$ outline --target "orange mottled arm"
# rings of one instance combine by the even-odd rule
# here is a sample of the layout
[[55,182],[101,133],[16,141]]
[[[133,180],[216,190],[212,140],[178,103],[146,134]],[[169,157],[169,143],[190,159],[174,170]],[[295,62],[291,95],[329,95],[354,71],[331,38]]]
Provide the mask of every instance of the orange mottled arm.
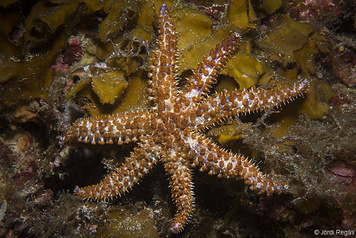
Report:
[[273,90],[252,90],[250,91],[246,90],[242,92],[236,90],[231,92],[217,93],[211,97],[208,97],[204,102],[200,103],[196,109],[196,126],[200,129],[207,127],[209,127],[223,118],[238,116],[247,113],[255,111],[261,111],[270,108],[280,106],[291,101],[304,94],[307,90],[309,86],[308,81],[304,80],[290,87]]
[[142,134],[143,135],[147,133],[153,121],[152,116],[149,112],[142,112],[140,113],[133,113],[119,114],[116,116],[107,116],[91,118],[78,119],[71,127],[64,138],[64,143],[70,144],[71,143],[76,142],[96,144],[114,144],[112,143],[120,144],[127,143],[138,140]]
[[162,150],[160,146],[156,145],[152,139],[148,137],[144,137],[142,141],[138,143],[138,146],[134,148],[129,157],[126,158],[124,163],[119,167],[114,170],[103,179],[100,183],[80,188],[78,186],[75,190],[75,194],[85,199],[94,200],[107,200],[112,198],[116,196],[120,196],[126,192],[130,189],[136,184],[140,182],[142,178],[151,171],[153,166],[159,161],[159,154],[161,150]]
[[189,148],[187,152],[191,158],[192,163],[192,167],[198,167],[200,172],[208,172],[209,175],[213,175],[230,179],[242,179],[250,188],[250,189],[259,193],[266,193],[270,195],[274,193],[280,193],[287,188],[287,184],[277,184],[263,174],[255,164],[251,163],[248,159],[241,155],[236,155],[222,149],[209,139],[202,135],[194,133],[192,133],[185,138],[186,148]]
[[177,43],[177,38],[172,19],[165,4],[161,7],[158,21],[159,23],[157,49],[153,53],[153,55],[150,61],[149,71],[150,82],[149,80],[150,87],[148,91],[151,95],[150,99],[154,102],[157,107],[158,111],[170,110],[173,105],[173,101],[177,96],[177,88],[175,76],[176,76],[176,65]]
[[233,53],[241,36],[236,32],[234,32],[226,39],[219,44],[213,49],[210,52],[199,65],[199,67],[194,71],[192,76],[188,78],[187,83],[187,87],[185,92],[183,92],[181,96],[186,98],[191,101],[197,102],[201,100],[203,97],[210,89],[212,84],[216,83],[216,77]]

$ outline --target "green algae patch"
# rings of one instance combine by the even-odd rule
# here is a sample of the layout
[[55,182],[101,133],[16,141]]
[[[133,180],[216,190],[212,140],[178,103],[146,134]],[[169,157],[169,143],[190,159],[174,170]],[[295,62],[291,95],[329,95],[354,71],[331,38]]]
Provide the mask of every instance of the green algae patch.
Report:
[[37,76],[47,70],[49,70],[55,59],[57,55],[57,52],[65,46],[65,39],[63,34],[61,34],[51,49],[49,49],[48,53],[37,54],[33,55],[28,55],[25,59],[21,53],[18,49],[8,42],[4,46],[9,46],[8,51],[2,58],[0,61],[0,83],[4,82],[11,79],[20,79],[24,80],[38,78]]
[[214,91],[217,93],[222,93],[226,91],[230,91],[237,90],[240,88],[240,85],[232,78],[228,76],[222,75],[221,74],[218,78],[216,86]]
[[179,35],[178,40],[178,51],[184,51],[190,46],[195,44],[204,38],[210,35],[211,31],[212,21],[210,17],[203,13],[199,11],[192,9],[183,8],[172,11],[172,16],[178,35]]
[[1,85],[0,90],[0,104],[7,106],[12,106],[21,101],[39,98],[47,99],[48,95],[47,89],[50,87],[54,79],[54,73],[51,67],[57,55],[57,52],[65,46],[65,40],[64,35],[60,35],[49,53],[43,54],[37,54],[25,59],[18,58],[14,56],[0,60],[0,81]]
[[149,1],[147,1],[141,4],[143,5],[140,8],[140,13],[137,20],[137,24],[145,29],[145,30],[153,32],[154,30],[153,26],[154,18],[154,6],[153,2]]
[[295,21],[288,15],[279,15],[271,24],[269,30],[264,38],[257,42],[257,45],[270,54],[271,58],[284,60],[286,62],[295,62],[296,60],[294,54],[294,52],[302,48],[306,44],[309,37],[312,32],[313,34],[313,28],[308,24],[302,23]]
[[258,79],[264,72],[264,67],[261,62],[254,58],[243,54],[236,54],[229,60],[226,66],[223,70],[222,73],[230,76],[234,78],[239,84],[241,89],[247,89],[255,85],[256,85]]
[[[147,75],[140,71],[127,78],[128,83],[126,89],[122,91],[123,94],[116,100],[111,104],[109,103],[103,104],[97,94],[95,93],[92,85],[88,84],[88,81],[80,86],[80,90],[76,94],[76,98],[87,98],[91,101],[83,107],[88,110],[91,116],[99,116],[110,115],[130,111],[147,110],[149,103],[147,89],[148,85],[147,81],[148,81]],[[74,88],[71,90],[79,90]]]
[[179,74],[188,69],[193,69],[197,68],[199,63],[203,60],[206,55],[208,55],[211,49],[214,49],[217,44],[222,42],[225,39],[229,37],[229,35],[236,29],[231,25],[227,25],[213,34],[203,39],[197,43],[192,45],[185,50],[180,50],[180,56],[178,60],[178,72]]
[[105,60],[108,66],[121,69],[125,71],[126,75],[132,74],[145,67],[147,62],[149,47],[154,39],[154,32],[147,29],[141,26],[138,26],[131,31],[122,35],[118,35],[111,41],[107,43],[103,44],[99,44],[98,48],[97,55],[100,60]]
[[236,140],[240,140],[245,139],[247,135],[246,130],[250,127],[252,123],[242,123],[238,120],[234,120],[236,121],[231,122],[227,125],[222,125],[218,127],[212,129],[207,132],[207,135],[210,137],[217,138],[217,141],[221,144],[229,143],[230,142]]
[[9,106],[7,107],[13,106],[25,100],[30,100],[39,98],[46,99],[48,98],[48,89],[51,85],[53,81],[53,70],[49,69],[36,76],[41,76],[41,79],[33,78],[27,78],[19,80],[12,80],[7,83],[3,84],[0,90],[0,105]]
[[246,30],[250,28],[255,28],[255,25],[250,22],[257,20],[257,18],[252,6],[251,2],[248,0],[232,0],[230,4],[228,9],[227,16],[228,20],[238,29],[242,30]]
[[[17,25],[22,24],[21,22],[23,21],[23,17],[21,13],[15,10],[11,9],[10,9],[5,12],[1,12],[0,17],[0,22],[3,24],[0,24],[0,35],[6,36],[10,35],[9,34]],[[2,44],[0,44],[0,47],[2,47],[3,42],[5,39],[0,41],[2,42]],[[3,49],[1,49],[0,53],[4,53]],[[6,40],[8,41],[10,40],[6,37]],[[4,49],[6,49],[5,46]]]
[[99,98],[100,99],[101,103],[105,104],[107,103],[112,104],[122,95],[128,84],[125,80],[125,75],[123,71],[115,71],[111,72],[103,73],[94,77],[93,78],[91,83],[92,85],[93,90]]
[[268,14],[272,14],[279,9],[282,5],[282,0],[263,0],[263,4],[264,8]]
[[323,80],[321,81],[314,80],[310,84],[309,92],[306,94],[306,98],[299,109],[299,113],[307,113],[310,118],[315,119],[323,119],[324,116],[329,113],[330,108],[328,104],[327,104],[331,97],[333,97],[335,94],[331,88],[328,83]]
[[335,94],[329,85],[329,84],[323,81],[314,80],[310,82],[310,86],[308,90],[303,99],[300,99],[297,101],[284,106],[282,111],[277,114],[279,115],[274,117],[273,122],[276,126],[273,130],[271,134],[274,137],[280,139],[288,135],[289,131],[295,124],[299,123],[299,115],[303,114],[307,114],[311,119],[317,120],[321,120],[329,113],[330,109],[329,105],[327,103]]
[[0,2],[0,6],[5,7],[5,8],[12,4],[16,2],[18,2],[18,0],[3,0],[1,1]]
[[67,99],[69,99],[78,93],[84,88],[87,86],[89,86],[91,82],[91,77],[85,77],[83,78],[73,86],[71,90],[67,93],[66,98]]
[[65,4],[50,4],[44,1],[39,1],[41,2],[37,2],[31,10],[30,15],[26,18],[25,23],[25,29],[26,31],[24,35],[25,41],[41,42],[46,39],[41,36],[48,34],[48,31],[52,34],[57,30],[59,26],[66,24],[73,21],[76,16],[75,14],[79,5],[79,2],[73,1],[68,2]]
[[148,76],[141,71],[131,76],[130,79],[129,84],[126,90],[125,96],[122,101],[120,105],[115,111],[115,113],[121,113],[127,111],[135,111],[148,109],[148,105],[149,105],[147,89],[148,85]]
[[91,70],[94,75],[92,77],[91,73],[84,77],[77,83],[73,87],[67,95],[67,99],[73,98],[74,101],[81,100],[85,98],[89,99],[90,102],[83,106],[89,111],[92,116],[100,116],[114,114],[131,110],[135,111],[140,110],[147,109],[148,104],[147,83],[147,75],[140,71],[127,77],[124,71],[120,70],[108,72],[99,72],[103,69],[92,68]]
[[78,0],[81,2],[85,3],[87,11],[87,12],[85,13],[90,14],[94,13],[102,9],[105,5],[107,1],[108,0]]
[[296,200],[294,205],[296,206],[301,213],[308,214],[312,213],[318,210],[319,208],[322,204],[322,200],[317,197],[310,197],[307,199],[300,199]]
[[113,5],[110,10],[108,15],[100,25],[99,28],[98,35],[102,42],[107,42],[118,34],[122,32],[129,25],[136,21],[139,12],[138,5],[135,1],[119,1]]
[[107,212],[108,218],[107,222],[101,224],[98,228],[98,232],[96,235],[103,238],[117,236],[115,237],[128,238],[140,238],[144,237],[157,238],[159,237],[158,231],[155,224],[154,214],[152,209],[145,208],[137,212],[132,212],[132,213],[122,209],[111,210]]
[[300,66],[302,70],[304,78],[305,77],[310,78],[310,75],[315,75],[316,71],[315,56],[319,54],[320,53],[325,54],[330,52],[331,45],[330,43],[325,37],[318,33],[313,33],[309,38],[305,45],[299,50],[295,51],[295,57]]

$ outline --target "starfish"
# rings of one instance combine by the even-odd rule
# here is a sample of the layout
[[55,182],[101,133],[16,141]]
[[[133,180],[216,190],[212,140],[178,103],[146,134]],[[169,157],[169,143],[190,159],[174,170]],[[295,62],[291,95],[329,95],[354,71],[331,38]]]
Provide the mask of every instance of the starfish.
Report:
[[199,66],[187,80],[187,86],[183,89],[178,89],[176,77],[177,36],[172,20],[166,5],[162,5],[159,16],[158,39],[157,46],[150,61],[149,87],[150,99],[153,105],[149,110],[140,112],[131,112],[115,115],[81,119],[77,120],[68,131],[64,138],[65,143],[79,142],[103,145],[136,142],[137,145],[121,165],[115,168],[98,184],[75,189],[75,195],[91,200],[106,200],[124,194],[148,174],[157,163],[162,162],[170,183],[171,195],[176,207],[176,213],[172,221],[171,231],[177,233],[182,231],[192,215],[194,204],[192,169],[197,168],[202,172],[229,179],[243,179],[250,189],[259,193],[273,194],[283,192],[287,187],[286,183],[275,183],[260,171],[257,166],[243,156],[234,154],[220,147],[202,133],[206,128],[210,128],[227,118],[231,118],[254,111],[260,111],[273,107],[277,107],[290,101],[305,93],[309,85],[307,81],[302,81],[284,89],[239,91],[216,93],[211,96],[207,94],[212,84],[216,83],[216,76],[233,53],[240,38],[238,33],[233,33],[207,55]]

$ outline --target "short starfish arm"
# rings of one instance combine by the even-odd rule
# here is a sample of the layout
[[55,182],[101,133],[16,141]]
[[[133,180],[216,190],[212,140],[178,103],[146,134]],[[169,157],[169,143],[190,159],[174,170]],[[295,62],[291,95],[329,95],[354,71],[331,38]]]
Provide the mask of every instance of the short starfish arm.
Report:
[[189,154],[192,158],[192,167],[200,167],[200,172],[206,171],[211,175],[216,175],[217,177],[221,177],[239,179],[243,179],[245,183],[250,186],[250,189],[259,193],[267,193],[267,195],[271,195],[273,193],[281,193],[288,186],[285,184],[277,184],[267,177],[252,163],[242,155],[235,155],[226,151],[221,149],[209,139],[201,135],[193,134],[193,137],[188,140],[191,147]]
[[163,4],[160,10],[159,20],[158,18],[159,26],[158,47],[154,52],[150,62],[149,70],[151,71],[149,75],[151,79],[149,82],[151,88],[147,89],[152,96],[151,99],[155,102],[158,107],[158,112],[166,109],[167,107],[169,110],[172,105],[171,100],[177,96],[177,89],[175,76],[176,68],[177,37],[175,32],[175,28],[171,17],[169,13],[165,4]]
[[236,90],[231,92],[217,93],[211,97],[209,97],[203,102],[199,104],[195,113],[196,117],[197,127],[201,129],[208,127],[224,118],[231,116],[238,116],[238,115],[255,111],[261,111],[270,108],[280,106],[302,95],[307,91],[309,84],[306,80],[304,80],[290,87],[274,90],[262,90],[248,91],[246,90],[242,92]]
[[68,144],[74,142],[79,142],[95,144],[97,143],[101,145],[106,144],[111,144],[115,143],[119,144],[132,142],[133,141],[137,141],[141,135],[145,134],[150,126],[150,121],[153,115],[148,112],[142,112],[140,113],[132,113],[120,114],[116,116],[110,116],[91,118],[80,119],[75,122],[68,132],[63,141]]
[[152,168],[158,161],[158,155],[161,149],[159,146],[155,145],[152,139],[145,138],[144,143],[138,143],[138,146],[132,151],[130,156],[126,158],[124,163],[119,167],[105,177],[99,184],[75,189],[75,194],[85,199],[94,200],[106,200],[122,194],[126,192],[130,189],[142,179],[142,177],[149,173]]
[[186,92],[182,93],[182,96],[194,102],[199,102],[202,98],[202,94],[207,93],[212,85],[216,82],[216,77],[219,72],[231,56],[237,45],[237,43],[240,38],[239,34],[235,32],[231,34],[229,38],[225,39],[221,44],[219,44],[212,50],[210,52],[200,64],[198,69],[194,70],[193,75],[190,77],[188,79]]
[[185,160],[184,160],[179,152],[174,152],[172,151],[168,153],[171,155],[164,159],[164,166],[167,174],[170,178],[170,186],[173,200],[176,206],[176,212],[172,224],[171,231],[175,233],[181,232],[186,224],[189,220],[191,216],[193,210],[194,204],[194,197],[192,179],[192,173],[190,169],[189,165],[185,164]]

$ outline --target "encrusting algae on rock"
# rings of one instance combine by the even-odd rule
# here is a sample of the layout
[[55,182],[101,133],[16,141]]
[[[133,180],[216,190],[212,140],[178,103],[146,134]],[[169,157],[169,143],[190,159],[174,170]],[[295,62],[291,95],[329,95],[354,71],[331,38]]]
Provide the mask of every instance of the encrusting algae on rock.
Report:
[[[243,0],[221,1],[114,1],[110,0],[78,1],[49,0],[29,2],[10,0],[0,2],[0,97],[0,172],[4,178],[0,183],[0,203],[7,205],[0,223],[0,236],[33,236],[108,237],[118,234],[129,236],[167,236],[171,230],[183,232],[177,236],[205,237],[226,235],[235,236],[309,236],[315,230],[333,228],[347,231],[354,228],[356,211],[347,204],[355,204],[355,140],[355,88],[355,45],[349,36],[355,33],[355,6],[352,0],[298,1]],[[177,107],[173,107],[168,120],[189,129],[183,117],[179,121],[172,114],[184,112],[199,100],[199,109],[196,113],[197,124],[216,117],[227,110],[222,107],[207,114],[206,106],[215,105],[217,98],[222,102],[229,101],[234,92],[271,92],[291,87],[304,78],[308,83],[308,91],[292,102],[260,112],[243,111],[238,119],[232,115],[208,126],[202,125],[194,143],[194,139],[188,140],[190,147],[213,141],[207,150],[195,150],[196,161],[194,169],[182,170],[186,177],[193,171],[196,197],[193,209],[183,210],[180,205],[179,195],[172,195],[177,209],[172,205],[168,185],[170,181],[172,194],[179,194],[181,187],[175,191],[175,180],[166,181],[166,174],[174,176],[183,165],[171,172],[168,159],[185,157],[187,147],[179,141],[170,151],[162,147],[141,158],[163,160],[165,165],[159,165],[126,195],[109,202],[85,202],[70,193],[77,186],[82,187],[99,182],[108,171],[113,173],[125,160],[143,148],[141,136],[130,137],[131,124],[141,127],[134,116],[117,133],[125,133],[125,140],[132,140],[130,144],[97,146],[72,144],[68,146],[61,141],[75,121],[82,116],[105,118],[118,114],[123,115],[148,111],[156,104],[162,114],[170,104],[169,97],[163,104],[155,100],[155,96],[166,93],[165,84],[152,84],[149,66],[159,34],[158,18],[162,4],[167,4],[178,37],[174,79],[180,83],[169,86],[177,89]],[[222,152],[249,157],[247,163],[257,167],[277,186],[285,181],[289,186],[282,195],[267,197],[246,191],[244,183],[198,173],[198,169],[226,178],[226,170],[219,173],[218,164],[209,158],[210,146],[223,148]],[[191,87],[198,66],[215,46],[230,36],[233,31],[240,34],[235,51],[217,76],[217,83],[208,90],[200,84]],[[240,178],[253,188],[254,182],[246,179],[242,168]],[[183,94],[192,99],[191,105],[183,99]],[[190,225],[179,218],[189,217]],[[196,99],[200,89],[204,91],[203,96]],[[167,220],[177,214],[173,224]],[[175,139],[164,142],[174,145]],[[93,134],[96,144],[101,141]],[[138,172],[132,167],[130,174]],[[170,129],[167,137],[176,130]]]

